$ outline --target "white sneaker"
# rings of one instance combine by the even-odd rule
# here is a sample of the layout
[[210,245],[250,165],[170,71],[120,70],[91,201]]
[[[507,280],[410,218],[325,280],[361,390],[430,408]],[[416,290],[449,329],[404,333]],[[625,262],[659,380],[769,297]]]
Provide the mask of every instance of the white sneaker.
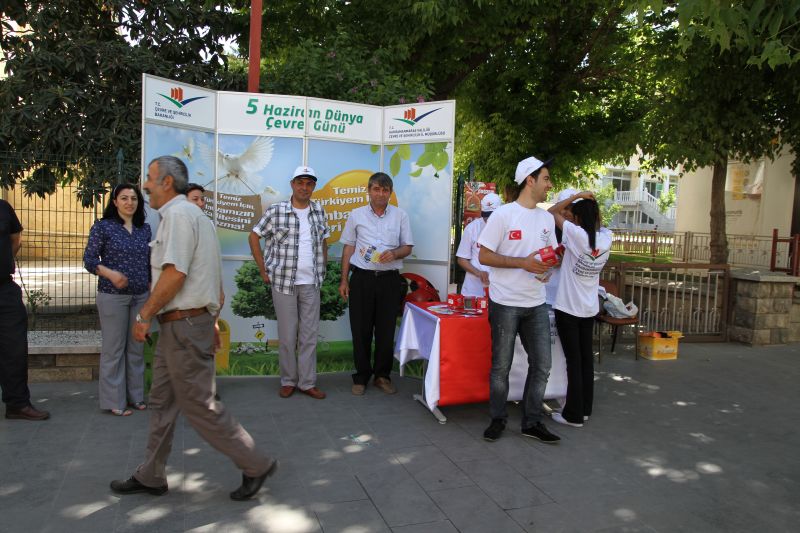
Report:
[[561,424],[579,428],[583,427],[583,423],[574,423],[570,422],[563,418],[562,414],[554,411],[551,415],[552,420]]
[[583,418],[584,422],[588,421],[589,419],[589,415],[585,415]]

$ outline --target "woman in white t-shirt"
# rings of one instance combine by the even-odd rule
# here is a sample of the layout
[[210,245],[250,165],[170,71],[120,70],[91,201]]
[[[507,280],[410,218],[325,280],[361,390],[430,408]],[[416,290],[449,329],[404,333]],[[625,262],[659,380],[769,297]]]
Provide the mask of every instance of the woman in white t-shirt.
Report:
[[[565,250],[561,268],[561,274],[554,305],[556,324],[566,359],[568,382],[566,403],[561,413],[554,411],[552,417],[554,421],[575,427],[581,427],[592,413],[594,380],[592,334],[594,319],[599,310],[598,295],[599,275],[608,260],[613,236],[608,229],[601,227],[599,207],[591,192],[584,191],[559,202],[550,208],[558,227],[562,228]],[[570,206],[574,223],[567,220],[563,215],[563,210]]]
[[[546,303],[552,307],[554,305],[560,278],[560,264],[551,268],[548,279],[545,284],[546,296]],[[578,191],[572,188],[567,188],[559,193],[556,198],[555,203],[561,202],[578,193]],[[571,204],[567,204],[565,208],[561,210],[561,215],[568,221],[573,222],[571,211]],[[563,242],[563,233],[560,227],[556,227],[556,238],[560,246]]]

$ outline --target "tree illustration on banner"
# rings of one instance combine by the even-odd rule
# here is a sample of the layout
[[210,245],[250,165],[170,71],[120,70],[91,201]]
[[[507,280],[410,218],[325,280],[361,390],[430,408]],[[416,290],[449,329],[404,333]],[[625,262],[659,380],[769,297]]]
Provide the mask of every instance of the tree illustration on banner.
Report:
[[[243,318],[260,317],[270,320],[277,320],[271,293],[271,287],[263,282],[256,264],[252,261],[247,261],[237,270],[234,280],[238,289],[232,300],[231,308],[234,314]],[[338,290],[341,274],[341,266],[339,262],[331,261],[327,265],[326,275],[321,288],[320,303],[320,320],[333,321],[343,315],[348,303],[339,297]]]

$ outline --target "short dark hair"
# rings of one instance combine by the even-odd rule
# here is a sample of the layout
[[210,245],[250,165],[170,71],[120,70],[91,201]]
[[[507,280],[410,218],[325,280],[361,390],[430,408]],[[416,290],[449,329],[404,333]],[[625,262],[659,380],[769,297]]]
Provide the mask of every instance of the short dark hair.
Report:
[[107,205],[104,210],[102,218],[114,220],[121,224],[125,222],[120,216],[117,208],[114,202],[122,191],[130,189],[134,191],[137,197],[137,207],[132,220],[134,226],[140,227],[145,223],[144,204],[144,200],[139,188],[129,183],[124,183],[116,185],[112,191]]
[[202,193],[206,192],[205,191],[204,187],[196,183],[190,182],[187,186],[186,193],[187,195],[193,191],[198,190]]
[[377,172],[370,176],[368,183],[368,189],[372,187],[375,183],[376,184],[381,187],[387,187],[391,192],[393,189],[393,182],[390,176],[385,173],[381,172]]

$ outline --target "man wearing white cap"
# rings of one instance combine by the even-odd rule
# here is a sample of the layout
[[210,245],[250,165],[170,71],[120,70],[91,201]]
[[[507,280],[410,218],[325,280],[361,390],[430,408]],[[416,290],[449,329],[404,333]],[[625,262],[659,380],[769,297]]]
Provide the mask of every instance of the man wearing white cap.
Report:
[[464,230],[456,255],[459,266],[466,272],[461,291],[462,295],[468,296],[481,297],[485,295],[484,288],[489,285],[489,267],[482,265],[478,259],[480,248],[478,244],[478,239],[489,217],[501,204],[500,196],[495,193],[489,193],[481,199],[481,217],[477,218],[468,224]]
[[513,362],[515,341],[518,333],[528,357],[528,369],[522,402],[522,434],[550,444],[558,442],[560,438],[550,432],[543,423],[542,403],[551,365],[549,313],[545,300],[544,283],[536,276],[547,273],[549,266],[536,257],[539,250],[548,246],[556,247],[554,218],[550,213],[537,207],[537,203],[544,201],[551,186],[549,168],[550,160],[543,162],[533,156],[518,163],[515,175],[518,192],[516,201],[500,206],[489,219],[478,240],[481,247],[479,258],[481,263],[490,267],[490,285],[489,318],[492,336],[492,366],[490,376],[490,409],[491,423],[484,433],[484,440],[493,441],[499,438],[506,426],[509,373]]
[[[292,195],[290,200],[275,203],[269,206],[249,237],[251,251],[264,282],[271,285],[271,293],[278,324],[279,348],[279,365],[281,380],[280,397],[287,398],[297,389],[315,399],[323,399],[327,395],[316,387],[316,356],[320,311],[320,289],[326,273],[328,228],[324,208],[310,198],[318,181],[314,169],[301,165],[295,171],[291,181]],[[260,245],[260,238],[266,239],[263,254]]]

